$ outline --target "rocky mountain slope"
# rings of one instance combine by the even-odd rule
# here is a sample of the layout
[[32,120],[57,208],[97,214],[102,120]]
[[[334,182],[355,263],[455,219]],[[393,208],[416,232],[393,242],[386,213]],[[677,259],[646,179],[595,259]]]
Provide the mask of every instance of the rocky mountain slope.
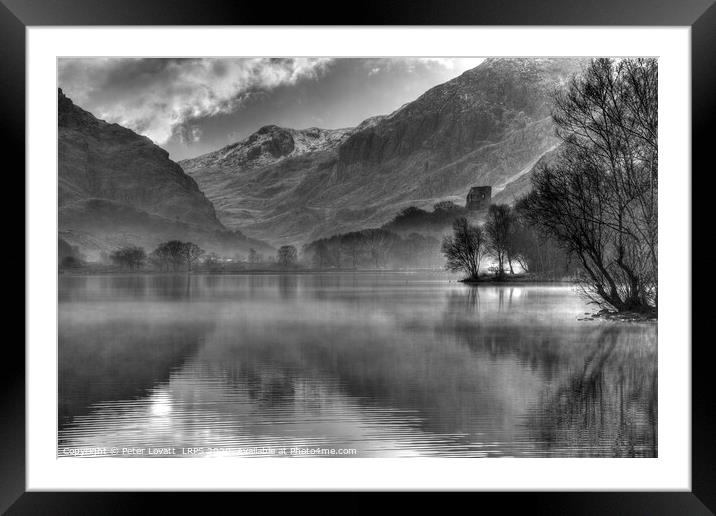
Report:
[[59,90],[58,95],[58,185],[59,229],[61,238],[90,257],[126,244],[144,245],[149,252],[159,241],[173,238],[190,239],[208,248],[242,251],[253,245],[268,248],[264,243],[252,241],[239,232],[227,230],[217,218],[212,204],[199,189],[194,179],[185,174],[181,167],[169,159],[166,151],[155,145],[149,139],[121,126],[100,120],[77,106]]
[[[539,159],[558,144],[550,117],[552,93],[582,68],[586,61],[578,59],[488,59],[477,67],[448,82],[435,87],[390,115],[369,119],[352,130],[324,131],[313,129],[301,131],[268,126],[243,141],[207,155],[180,162],[185,171],[194,178],[215,206],[220,220],[229,227],[240,227],[249,235],[266,239],[275,245],[287,243],[301,244],[316,238],[361,228],[381,226],[407,205],[427,207],[441,200],[452,200],[462,204],[471,186],[492,185],[498,194],[513,182],[524,178]],[[305,140],[319,142],[311,147]]]
[[300,130],[283,128],[273,125],[269,125],[261,128],[244,140],[224,147],[218,150],[184,162],[185,166],[189,165],[193,169],[205,169],[215,167],[230,167],[238,170],[259,167],[273,164],[282,159],[293,157],[308,153],[329,150],[335,148],[346,139],[353,129],[343,129],[329,130],[317,128],[312,128]]
[[537,168],[543,165],[549,165],[557,157],[560,147],[556,144],[553,148],[545,153],[532,164],[524,169],[519,173],[512,177],[493,195],[492,202],[498,204],[513,204],[520,198],[531,190],[531,175]]

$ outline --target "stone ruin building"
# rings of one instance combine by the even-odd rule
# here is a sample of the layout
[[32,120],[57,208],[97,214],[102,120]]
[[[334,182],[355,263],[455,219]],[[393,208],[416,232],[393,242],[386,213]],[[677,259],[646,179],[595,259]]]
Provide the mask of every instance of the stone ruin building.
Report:
[[486,209],[490,206],[491,200],[492,186],[477,186],[471,188],[467,196],[466,207],[468,210],[473,211]]

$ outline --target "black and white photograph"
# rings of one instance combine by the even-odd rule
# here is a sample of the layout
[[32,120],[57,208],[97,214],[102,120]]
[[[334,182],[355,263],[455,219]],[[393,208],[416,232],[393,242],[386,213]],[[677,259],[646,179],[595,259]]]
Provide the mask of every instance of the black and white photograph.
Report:
[[263,458],[560,457],[658,458],[658,58],[654,57],[154,57],[73,57],[57,58],[58,268],[57,457],[171,458],[246,457]]

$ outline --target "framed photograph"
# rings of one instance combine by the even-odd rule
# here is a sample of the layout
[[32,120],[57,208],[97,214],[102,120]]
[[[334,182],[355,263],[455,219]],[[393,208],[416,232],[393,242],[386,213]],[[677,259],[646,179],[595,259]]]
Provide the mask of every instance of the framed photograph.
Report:
[[3,0],[0,6],[4,131],[9,152],[24,171],[25,231],[25,348],[10,341],[13,369],[4,377],[1,509],[10,513],[113,512],[143,505],[142,492],[241,491],[499,491],[540,513],[711,514],[714,509],[713,425],[708,346],[692,342],[692,169],[704,163],[712,125],[716,8],[708,1],[660,3],[517,2],[505,7],[467,3],[366,5],[351,19],[321,19],[295,5],[275,14],[275,8],[226,2],[116,2]]

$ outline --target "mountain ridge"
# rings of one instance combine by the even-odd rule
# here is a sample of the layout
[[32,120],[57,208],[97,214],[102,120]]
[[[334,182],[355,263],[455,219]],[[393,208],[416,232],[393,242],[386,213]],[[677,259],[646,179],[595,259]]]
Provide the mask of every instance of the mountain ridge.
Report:
[[186,174],[181,167],[169,159],[169,153],[147,138],[119,125],[106,122],[77,106],[58,88],[58,119],[59,187],[58,201],[60,208],[76,200],[88,198],[103,198],[125,203],[150,213],[213,229],[219,229],[223,227],[217,218],[213,206],[200,190],[195,180]]
[[286,128],[271,124],[262,127],[244,139],[196,157],[181,160],[185,163],[190,163],[192,167],[201,166],[211,166],[218,162],[237,167],[241,166],[254,168],[270,164],[287,157],[293,157],[310,152],[318,152],[332,149],[340,144],[354,128],[324,129],[314,127],[303,129]]
[[70,245],[78,246],[84,255],[93,260],[121,245],[143,245],[149,251],[161,240],[190,238],[209,249],[248,249],[249,245],[270,249],[265,243],[249,239],[239,231],[227,229],[218,219],[213,205],[200,190],[195,180],[184,172],[178,164],[169,159],[167,151],[157,146],[148,138],[119,125],[103,121],[76,105],[58,88],[58,230]]
[[194,178],[215,206],[220,220],[229,227],[241,227],[248,235],[265,238],[275,244],[299,244],[340,232],[383,225],[406,205],[425,207],[442,200],[463,201],[471,186],[484,185],[506,187],[505,180],[527,176],[524,171],[557,145],[551,118],[551,95],[575,73],[579,72],[586,60],[577,58],[513,59],[490,59],[457,77],[433,88],[388,115],[374,117],[344,132],[330,144],[308,152],[290,153],[253,163],[217,159],[206,165],[192,159],[179,162],[185,171]]

